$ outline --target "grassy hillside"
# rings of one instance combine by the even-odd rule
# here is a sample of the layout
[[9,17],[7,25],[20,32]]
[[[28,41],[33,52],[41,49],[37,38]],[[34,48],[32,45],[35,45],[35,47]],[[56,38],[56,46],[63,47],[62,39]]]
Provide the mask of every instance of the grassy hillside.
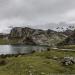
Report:
[[11,39],[7,40],[7,39],[0,38],[0,45],[12,44],[17,44],[19,40],[18,38],[16,39]]
[[[41,52],[41,53],[38,52],[33,54],[27,55],[20,55],[17,57],[12,56],[14,57],[8,57],[4,58],[0,57],[0,75],[50,75],[50,73],[54,73],[55,75],[59,73],[61,74],[59,75],[63,74],[67,74],[65,75],[71,74],[75,74],[75,65],[65,66],[63,66],[61,62],[60,62],[63,57],[66,56],[70,56],[75,57],[75,52],[70,52],[72,51],[66,52],[68,51],[64,51],[56,50],[58,51],[54,50],[50,50],[50,51]],[[57,61],[56,59],[55,61],[54,57],[58,57]]]
[[58,46],[58,48],[63,49],[75,49],[75,45],[61,45],[63,46]]
[[5,39],[1,38],[0,39],[0,44],[9,44],[9,41]]

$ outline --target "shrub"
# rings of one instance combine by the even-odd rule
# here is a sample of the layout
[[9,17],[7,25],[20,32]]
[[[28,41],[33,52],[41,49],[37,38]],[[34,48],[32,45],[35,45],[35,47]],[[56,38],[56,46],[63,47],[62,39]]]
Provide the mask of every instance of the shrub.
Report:
[[0,61],[0,65],[6,65],[7,64],[6,60],[2,59]]

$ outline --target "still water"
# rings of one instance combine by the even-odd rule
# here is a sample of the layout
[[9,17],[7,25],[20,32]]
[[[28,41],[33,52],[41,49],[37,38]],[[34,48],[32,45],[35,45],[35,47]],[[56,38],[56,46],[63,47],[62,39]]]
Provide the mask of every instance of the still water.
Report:
[[0,45],[0,55],[5,54],[5,55],[8,54],[13,54],[26,53],[31,53],[34,49],[36,51],[47,50],[48,47],[44,46],[38,46],[26,45]]

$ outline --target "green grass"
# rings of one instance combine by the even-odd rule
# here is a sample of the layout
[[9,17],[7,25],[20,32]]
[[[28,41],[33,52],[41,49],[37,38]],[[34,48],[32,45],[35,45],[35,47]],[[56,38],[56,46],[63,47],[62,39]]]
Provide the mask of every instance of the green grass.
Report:
[[75,45],[62,45],[64,46],[60,46],[60,48],[69,49],[75,49]]
[[3,44],[9,44],[8,40],[1,38],[0,37],[0,42],[1,46]]
[[0,45],[12,44],[17,44],[19,40],[18,38],[16,39],[17,38],[7,40],[7,39],[0,38]]
[[[33,75],[50,75],[50,73],[54,73],[56,75],[56,73],[71,74],[75,74],[75,65],[65,66],[64,66],[60,63],[61,59],[59,58],[63,58],[65,56],[71,56],[75,57],[75,52],[71,52],[56,50],[58,51],[53,50],[42,52],[41,53],[37,52],[33,54],[27,55],[20,56],[22,55],[20,55],[17,57],[12,56],[14,57],[9,57],[2,59],[4,58],[0,58],[0,60],[2,60],[6,61],[6,64],[4,65],[0,65],[0,75],[30,75],[31,72],[32,74]],[[56,57],[54,56],[58,57],[58,60],[54,60],[53,57]]]

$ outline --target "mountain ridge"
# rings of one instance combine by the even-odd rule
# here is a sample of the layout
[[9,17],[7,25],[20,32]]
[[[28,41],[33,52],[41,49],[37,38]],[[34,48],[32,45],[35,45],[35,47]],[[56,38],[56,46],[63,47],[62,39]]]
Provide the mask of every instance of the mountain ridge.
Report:
[[43,45],[54,46],[58,43],[64,40],[67,36],[65,34],[57,32],[53,30],[47,29],[49,30],[35,29],[34,29],[27,27],[22,28],[24,27],[16,27],[12,28],[12,29],[9,35],[9,39],[11,40],[12,39],[16,39],[14,38],[19,39],[17,43],[22,44],[31,44],[35,45],[33,44],[38,45]]

